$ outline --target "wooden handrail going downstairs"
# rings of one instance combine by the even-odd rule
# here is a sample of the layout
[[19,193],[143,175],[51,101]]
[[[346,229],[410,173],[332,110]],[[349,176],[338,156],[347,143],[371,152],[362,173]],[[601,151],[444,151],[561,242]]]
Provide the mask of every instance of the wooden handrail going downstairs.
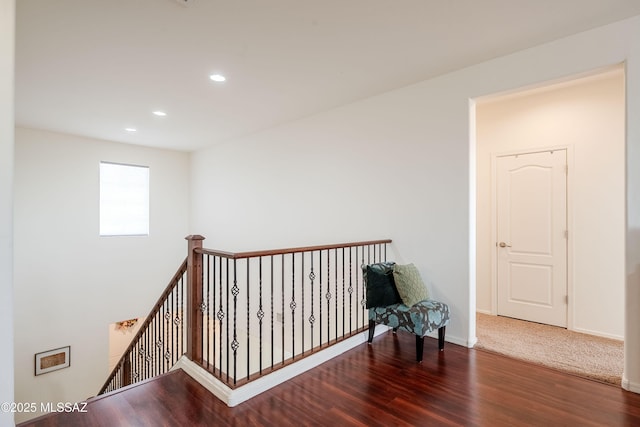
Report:
[[[168,296],[172,291],[178,282],[184,275],[187,271],[187,259],[185,259],[176,272],[160,296],[136,334],[132,339],[130,344],[125,351],[100,390],[99,394],[104,393],[117,372],[127,364],[129,354],[140,338],[145,332],[147,328],[162,306]],[[125,372],[123,376],[129,380],[131,380],[129,372]],[[122,386],[130,385],[125,382]]]

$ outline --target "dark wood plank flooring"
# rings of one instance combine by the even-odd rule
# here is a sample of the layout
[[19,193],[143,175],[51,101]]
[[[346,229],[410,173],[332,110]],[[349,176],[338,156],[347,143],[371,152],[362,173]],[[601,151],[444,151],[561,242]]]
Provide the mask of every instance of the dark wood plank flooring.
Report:
[[233,408],[229,408],[181,371],[89,401],[86,413],[52,414],[21,425],[26,426],[299,426],[307,425],[326,426],[511,426],[526,425],[555,426],[640,426],[640,396],[610,385],[600,383],[490,353],[447,344],[444,352],[437,352],[437,340],[426,338],[423,363],[415,363],[415,341],[412,335],[400,333],[396,335],[389,332],[377,337],[371,345],[364,344],[324,364]]

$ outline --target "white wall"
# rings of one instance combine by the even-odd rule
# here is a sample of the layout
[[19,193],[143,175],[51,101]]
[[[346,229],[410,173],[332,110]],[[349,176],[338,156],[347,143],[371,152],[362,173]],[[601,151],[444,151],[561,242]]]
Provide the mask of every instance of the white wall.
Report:
[[[0,402],[14,402],[14,376],[13,372],[14,350],[13,315],[13,181],[14,119],[14,91],[13,86],[14,78],[14,27],[15,5],[14,0],[0,0],[0,338],[2,342],[0,349]],[[13,413],[0,411],[0,426],[14,425]]]
[[[189,199],[189,154],[153,149],[17,127],[15,152],[15,277],[15,399],[22,402],[44,402],[77,401],[96,395],[108,375],[109,324],[148,312],[185,257]],[[150,235],[146,237],[99,237],[99,164],[101,160],[150,166]],[[34,377],[34,353],[71,345],[71,368]],[[17,422],[28,417],[16,416]]]
[[[640,16],[483,63],[227,143],[223,146],[202,150],[192,156],[192,229],[206,236],[205,246],[232,250],[388,237],[393,239],[397,262],[414,261],[430,285],[435,296],[450,304],[453,311],[447,338],[462,343],[475,343],[473,292],[469,292],[471,274],[470,245],[475,246],[475,236],[470,229],[471,195],[469,171],[471,165],[469,99],[535,84],[627,61],[628,100],[635,92],[638,100],[628,101],[628,113],[640,114]],[[627,384],[640,384],[640,336],[633,336],[640,321],[640,309],[627,316]],[[640,144],[640,122],[630,119],[627,124],[628,145]],[[640,215],[640,196],[627,211]],[[640,169],[640,146],[636,157],[629,167]],[[627,245],[640,245],[640,234],[631,240],[627,232]],[[640,250],[626,264],[640,265]]]
[[[468,255],[456,251],[467,246],[468,195],[464,190],[468,181],[466,145],[456,144],[467,139],[466,127],[455,127],[440,115],[443,111],[450,117],[466,113],[467,105],[454,99],[433,103],[430,94],[438,91],[439,82],[433,81],[334,110],[214,149],[200,151],[192,156],[193,194],[199,196],[193,202],[192,229],[207,237],[204,246],[229,250],[261,249],[386,238],[392,238],[396,262],[412,262],[419,266],[434,296],[446,301],[460,301],[466,293],[468,278]],[[464,329],[465,303],[452,305],[454,321],[448,331],[449,338],[466,345]]]
[[[109,353],[108,366],[109,371],[113,370],[137,333],[140,329],[146,318],[147,312],[143,315],[130,318],[132,319],[136,318],[139,320],[131,327],[117,329],[117,321],[109,325],[108,342]],[[129,319],[122,319],[120,322]]]
[[569,224],[572,265],[569,288],[570,310],[569,327],[578,331],[620,339],[624,336],[624,294],[625,284],[624,261],[625,207],[625,119],[624,76],[620,68],[613,71],[567,83],[478,103],[476,112],[478,153],[477,161],[478,179],[477,228],[477,307],[480,311],[496,314],[497,307],[492,297],[491,263],[495,247],[491,217],[491,164],[496,155],[522,150],[567,146],[571,152],[569,195],[571,202]]

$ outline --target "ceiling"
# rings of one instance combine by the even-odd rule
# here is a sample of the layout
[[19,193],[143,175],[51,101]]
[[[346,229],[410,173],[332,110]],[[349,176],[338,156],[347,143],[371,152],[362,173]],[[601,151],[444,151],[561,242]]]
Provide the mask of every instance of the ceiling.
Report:
[[[16,0],[16,125],[120,142],[188,151],[221,143],[332,108],[558,38],[640,14],[639,0],[232,0]],[[210,81],[209,74],[220,73],[228,78],[223,84]],[[165,118],[152,115],[155,110],[166,111]]]

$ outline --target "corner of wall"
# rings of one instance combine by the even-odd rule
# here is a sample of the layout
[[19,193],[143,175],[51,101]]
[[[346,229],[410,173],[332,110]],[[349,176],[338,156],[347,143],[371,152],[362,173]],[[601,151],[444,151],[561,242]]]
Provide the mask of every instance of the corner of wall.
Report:
[[[0,365],[2,369],[0,384],[0,402],[14,402],[14,368],[13,287],[13,178],[14,122],[14,60],[15,20],[15,0],[0,0],[0,95],[0,153],[0,335],[3,339],[3,344],[0,348]],[[14,425],[14,415],[9,411],[0,410],[0,425]]]

